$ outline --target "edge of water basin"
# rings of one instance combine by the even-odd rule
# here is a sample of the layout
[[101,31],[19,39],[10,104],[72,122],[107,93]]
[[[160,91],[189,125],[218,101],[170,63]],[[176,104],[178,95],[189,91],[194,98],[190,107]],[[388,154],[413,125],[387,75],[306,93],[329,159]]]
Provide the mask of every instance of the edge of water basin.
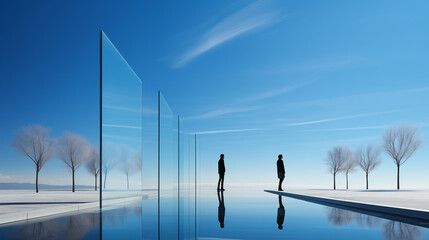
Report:
[[375,204],[369,203],[350,200],[341,199],[311,195],[307,194],[288,192],[277,191],[273,190],[263,190],[266,192],[270,193],[298,199],[303,200],[324,202],[337,205],[355,208],[369,211],[373,211],[383,213],[402,216],[412,218],[416,218],[424,220],[429,220],[429,211],[424,210],[420,209],[409,208],[396,206]]

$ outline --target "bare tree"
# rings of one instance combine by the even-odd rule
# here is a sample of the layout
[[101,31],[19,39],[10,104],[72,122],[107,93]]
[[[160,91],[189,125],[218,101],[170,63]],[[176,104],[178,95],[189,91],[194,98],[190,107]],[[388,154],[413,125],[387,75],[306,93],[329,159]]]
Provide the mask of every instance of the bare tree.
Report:
[[384,149],[388,154],[394,161],[397,167],[397,189],[400,189],[400,166],[404,163],[421,147],[423,143],[423,139],[420,137],[418,128],[414,126],[408,125],[400,125],[394,126],[386,130],[383,136],[384,144]]
[[343,149],[341,157],[345,158],[344,159],[344,163],[342,168],[340,169],[345,172],[346,180],[346,189],[348,189],[348,176],[349,172],[353,172],[355,169],[357,165],[357,161],[355,155],[354,155],[352,150],[347,147],[343,147]]
[[130,153],[129,151],[127,154],[129,155],[131,154],[132,156],[132,158],[128,158],[127,160],[123,162],[122,166],[122,170],[126,176],[127,180],[127,190],[129,190],[129,177],[140,171],[141,171],[141,154],[138,152]]
[[328,165],[330,173],[333,174],[333,188],[335,191],[336,187],[336,174],[343,169],[343,167],[345,163],[346,158],[344,156],[347,148],[343,146],[337,146],[332,149],[328,151],[328,155],[326,159],[326,164]]
[[366,175],[366,189],[368,189],[368,183],[369,173],[377,167],[381,162],[381,151],[380,147],[375,144],[370,144],[365,147],[361,147],[357,152],[357,155],[356,153],[358,159],[359,165],[365,173]]
[[102,164],[102,170],[104,179],[103,188],[106,189],[108,173],[117,165],[118,159],[119,157],[120,159],[120,152],[122,152],[121,148],[117,144],[109,143],[103,143],[102,154],[102,160],[101,158]]
[[88,161],[87,161],[86,165],[85,165],[89,173],[90,172],[95,178],[95,191],[97,191],[97,177],[100,171],[100,155],[98,147],[92,146]]
[[72,175],[72,192],[75,192],[75,171],[84,163],[88,160],[90,151],[90,143],[82,136],[76,134],[70,133],[65,133],[61,138],[60,145],[58,149],[58,155],[61,160],[68,166],[71,171]]
[[38,193],[38,179],[39,173],[45,164],[54,156],[55,152],[54,145],[56,139],[50,138],[51,130],[40,125],[31,125],[22,128],[14,134],[14,139],[9,144],[14,147],[21,153],[27,156],[32,160],[35,165],[36,169],[36,193]]

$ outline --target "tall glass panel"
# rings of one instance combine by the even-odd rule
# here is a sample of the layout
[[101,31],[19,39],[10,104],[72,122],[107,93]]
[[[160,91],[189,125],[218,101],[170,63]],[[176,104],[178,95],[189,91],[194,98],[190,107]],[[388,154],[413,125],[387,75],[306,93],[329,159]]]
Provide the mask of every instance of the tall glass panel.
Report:
[[[101,133],[102,147],[101,171],[102,179],[102,203],[103,209],[119,204],[123,204],[135,201],[141,201],[141,176],[142,162],[141,158],[142,134],[142,82],[103,32],[101,35],[101,69],[102,77],[101,82],[102,86],[101,90],[102,110],[101,118],[102,134]],[[104,239],[109,238],[109,234],[104,234],[103,225],[108,222],[107,216],[103,215],[102,222],[102,236]],[[141,229],[138,234],[132,235],[137,239],[141,238]],[[140,207],[140,217],[141,222],[141,204]],[[126,228],[119,228],[126,232]]]
[[160,195],[159,204],[159,233],[160,239],[173,239],[178,237],[179,229],[179,222],[178,207],[179,203],[178,198],[178,117],[174,115],[161,93],[159,92],[159,150],[159,185],[159,197]]
[[180,157],[179,166],[179,239],[196,239],[195,234],[195,220],[196,215],[195,206],[195,159],[195,135],[189,132],[185,125],[184,126],[183,121],[179,121],[179,131],[180,135],[179,144],[179,159]]
[[144,200],[142,203],[142,219],[143,217],[142,231],[143,239],[158,239],[158,92],[154,85],[156,83],[145,78],[142,83],[143,113],[142,115],[143,119],[142,130],[143,134],[142,161],[142,193]]

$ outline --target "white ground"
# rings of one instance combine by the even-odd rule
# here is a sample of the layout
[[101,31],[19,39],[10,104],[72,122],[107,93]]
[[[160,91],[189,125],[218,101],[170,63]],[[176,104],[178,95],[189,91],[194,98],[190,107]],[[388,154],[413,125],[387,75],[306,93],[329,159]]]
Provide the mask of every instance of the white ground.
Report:
[[93,191],[78,191],[74,192],[68,191],[53,191],[43,190],[36,194],[34,190],[0,190],[0,214],[20,212],[24,212],[32,210],[68,205],[79,204],[93,202],[97,202],[99,198],[99,192]]
[[297,190],[295,189],[291,190],[285,189],[285,193],[286,192],[310,196],[321,197],[325,197],[332,198],[349,201],[354,201],[371,204],[381,205],[385,205],[400,208],[409,208],[426,211],[429,211],[429,190],[331,190],[315,189]]

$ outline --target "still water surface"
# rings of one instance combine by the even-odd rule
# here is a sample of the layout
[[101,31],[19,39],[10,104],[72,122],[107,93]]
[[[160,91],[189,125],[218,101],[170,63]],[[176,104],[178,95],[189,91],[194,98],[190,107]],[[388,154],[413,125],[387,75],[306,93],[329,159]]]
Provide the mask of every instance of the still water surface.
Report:
[[[211,191],[198,198],[197,233],[198,239],[384,239],[388,240],[405,239],[429,239],[428,229],[420,226],[429,226],[429,222],[415,221],[418,226],[401,222],[401,221],[372,216],[357,212],[279,196],[263,192],[246,196],[246,194],[234,194],[227,191],[219,194],[215,191]],[[66,216],[0,227],[0,239],[100,239],[101,234],[106,239],[153,239],[157,237],[157,230],[153,231],[153,224],[156,223],[157,199],[150,199],[143,203],[137,202],[114,208],[104,210],[101,216],[99,212],[89,212],[71,216]],[[195,231],[195,224],[188,222],[181,225],[182,229]],[[150,217],[142,213],[142,204],[144,213],[152,212]],[[170,203],[177,204],[177,200]],[[406,222],[410,223],[409,218]]]

